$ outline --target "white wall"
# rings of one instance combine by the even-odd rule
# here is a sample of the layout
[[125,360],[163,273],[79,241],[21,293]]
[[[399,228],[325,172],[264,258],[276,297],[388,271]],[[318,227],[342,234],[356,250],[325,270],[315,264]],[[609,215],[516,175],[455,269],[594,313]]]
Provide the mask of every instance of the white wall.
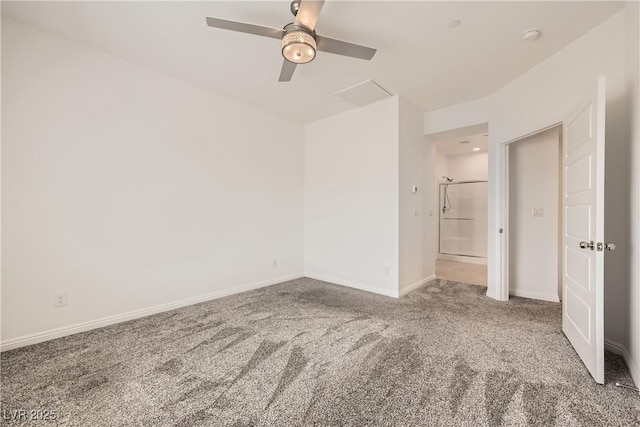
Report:
[[[426,185],[433,187],[433,198],[434,208],[433,215],[434,219],[433,230],[433,241],[430,243],[434,250],[435,257],[438,258],[438,254],[440,253],[440,216],[441,212],[440,189],[440,183],[443,182],[443,176],[449,176],[448,163],[448,157],[439,150],[435,142],[431,142],[430,138],[425,137],[425,140],[433,144],[434,163],[435,176],[429,176]],[[428,239],[427,235],[424,240]]]
[[[396,97],[323,119],[306,126],[305,199],[305,276],[312,277],[391,296],[397,296],[416,287],[435,273],[435,252],[431,250],[424,254],[424,192],[433,195],[433,188],[424,189],[425,147],[423,135],[423,113],[407,101]],[[433,226],[426,227],[431,231],[430,239],[433,243]],[[418,192],[411,191],[414,186],[418,187]]]
[[[2,198],[2,339],[5,344],[20,337],[204,295],[218,295],[301,275],[303,268],[303,127],[253,108],[113,57],[2,18]],[[53,308],[54,293],[68,292],[68,307]]]
[[455,181],[488,180],[488,152],[474,152],[464,154],[446,156],[447,166],[447,175]]
[[[461,128],[472,127],[466,135],[485,131],[484,126],[489,120],[489,106],[490,98],[488,97],[459,104],[430,112],[424,115],[424,134],[429,135]],[[471,130],[480,124],[477,130]]]
[[365,107],[347,111],[306,125],[305,160],[305,216],[304,263],[306,276],[393,296],[398,294],[399,208],[399,100],[397,96]]
[[634,376],[636,386],[640,385],[640,64],[640,47],[638,41],[640,37],[640,3],[632,2],[627,6],[626,21],[626,57],[627,77],[629,81],[631,98],[630,103],[630,130],[632,150],[631,163],[631,197],[630,262],[631,266],[629,299],[627,303],[629,307],[628,339],[626,359]]
[[424,137],[424,167],[422,188],[424,189],[423,196],[423,275],[426,278],[435,275],[435,262],[438,251],[438,231],[439,223],[438,186],[435,178],[446,174],[441,167],[442,162],[439,161],[439,153],[436,149],[436,144],[431,139]]
[[[632,208],[632,204],[638,204],[638,190],[633,195],[631,184],[634,170],[637,183],[638,158],[630,150],[638,145],[637,66],[638,39],[637,35],[638,5],[630,1],[623,10],[490,96],[486,102],[489,120],[489,205],[495,208],[489,219],[489,233],[488,296],[498,299],[505,298],[499,287],[499,262],[504,241],[498,231],[501,226],[501,205],[498,196],[501,186],[500,173],[503,161],[500,155],[499,144],[518,138],[562,121],[571,108],[596,81],[600,74],[607,77],[607,122],[605,238],[617,244],[617,249],[605,257],[605,339],[626,351],[635,366],[634,379],[640,383],[640,342],[637,318],[640,307],[640,297],[632,298],[632,292],[639,293],[640,273],[631,281],[631,265],[637,265],[638,256],[632,253],[631,227],[637,230],[640,216]],[[481,120],[479,112],[470,116],[468,103],[425,114],[425,127],[439,117],[446,126],[437,127],[438,132],[469,126],[469,117]],[[632,330],[637,344],[630,348]],[[637,316],[632,326],[630,316],[632,312]]]
[[449,160],[447,156],[439,150],[438,150],[436,145],[434,143],[435,161],[435,169],[436,191],[439,187],[438,186],[440,182],[443,182],[443,176],[449,176],[449,168],[448,170]]
[[[509,145],[509,269],[509,277],[510,293],[517,296],[554,301],[559,301],[558,287],[559,269],[558,261],[559,223],[559,196],[560,128],[557,127],[516,142]],[[532,209],[544,209],[543,216],[535,218],[532,214]]]
[[[399,108],[399,270],[399,292],[414,288],[410,285],[417,286],[436,271],[430,272],[429,265],[435,270],[435,259],[425,259],[423,252],[424,225],[425,221],[423,217],[423,199],[425,192],[424,180],[425,158],[425,145],[423,131],[423,112],[407,101],[400,97]],[[412,189],[415,185],[419,188],[415,194]]]

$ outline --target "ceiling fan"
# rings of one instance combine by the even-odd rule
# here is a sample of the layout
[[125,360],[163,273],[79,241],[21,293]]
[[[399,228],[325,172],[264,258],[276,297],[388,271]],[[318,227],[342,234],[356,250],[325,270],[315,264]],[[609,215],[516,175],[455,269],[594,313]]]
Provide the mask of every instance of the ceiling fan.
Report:
[[376,49],[322,36],[316,34],[315,29],[317,20],[325,0],[293,0],[290,7],[292,13],[295,17],[295,21],[286,25],[283,29],[261,26],[252,24],[209,17],[206,18],[207,26],[268,37],[282,40],[282,53],[284,60],[279,79],[280,83],[290,81],[297,65],[308,63],[314,59],[317,51],[321,51],[340,55],[369,60],[375,55]]

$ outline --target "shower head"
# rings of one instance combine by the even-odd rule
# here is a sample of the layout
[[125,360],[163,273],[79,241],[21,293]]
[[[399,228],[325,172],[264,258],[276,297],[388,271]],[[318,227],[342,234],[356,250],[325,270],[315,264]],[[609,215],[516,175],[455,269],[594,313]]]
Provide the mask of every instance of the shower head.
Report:
[[443,179],[446,180],[447,183],[449,183],[453,181],[453,179],[446,176],[442,176]]

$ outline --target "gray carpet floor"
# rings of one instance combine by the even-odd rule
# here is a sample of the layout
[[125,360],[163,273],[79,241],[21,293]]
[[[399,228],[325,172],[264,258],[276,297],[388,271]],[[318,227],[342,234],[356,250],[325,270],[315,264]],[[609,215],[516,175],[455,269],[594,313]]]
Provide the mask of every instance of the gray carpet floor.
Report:
[[437,280],[397,300],[305,278],[3,353],[1,357],[2,407],[6,425],[8,409],[57,410],[57,422],[33,421],[32,425],[109,426],[296,426],[300,425],[341,426],[640,426],[640,399],[636,392],[615,387],[613,382],[633,383],[621,357],[606,354],[606,385],[596,385],[561,332],[561,305],[513,297],[507,304],[484,297],[485,288]]

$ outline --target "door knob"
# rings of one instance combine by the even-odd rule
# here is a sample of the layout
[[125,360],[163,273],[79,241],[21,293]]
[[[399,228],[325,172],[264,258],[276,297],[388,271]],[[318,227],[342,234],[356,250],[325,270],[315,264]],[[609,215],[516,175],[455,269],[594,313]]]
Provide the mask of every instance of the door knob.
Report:
[[606,243],[604,243],[604,249],[611,251],[615,250],[616,247],[614,243],[608,242]]
[[579,244],[580,248],[585,249],[589,249],[594,250],[595,243],[593,242],[595,241],[586,242],[588,241],[581,241]]

